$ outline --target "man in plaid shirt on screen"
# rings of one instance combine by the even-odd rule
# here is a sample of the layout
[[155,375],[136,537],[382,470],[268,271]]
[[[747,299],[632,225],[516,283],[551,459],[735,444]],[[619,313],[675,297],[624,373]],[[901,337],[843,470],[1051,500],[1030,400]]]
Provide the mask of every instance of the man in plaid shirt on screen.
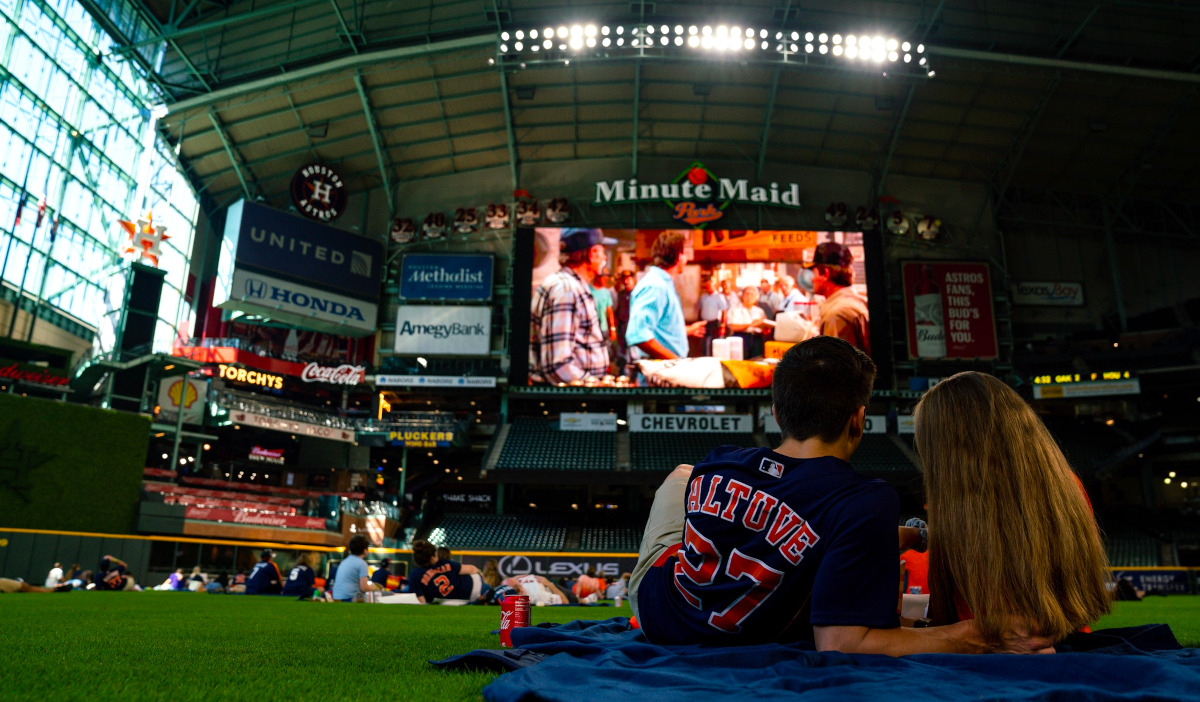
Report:
[[563,268],[547,277],[534,293],[532,302],[530,336],[530,355],[531,383],[556,384],[601,377],[608,372],[609,360],[608,348],[601,330],[594,299],[590,291],[592,280],[609,265],[606,246],[617,244],[616,240],[604,237],[601,229],[562,229],[560,240],[565,260]]

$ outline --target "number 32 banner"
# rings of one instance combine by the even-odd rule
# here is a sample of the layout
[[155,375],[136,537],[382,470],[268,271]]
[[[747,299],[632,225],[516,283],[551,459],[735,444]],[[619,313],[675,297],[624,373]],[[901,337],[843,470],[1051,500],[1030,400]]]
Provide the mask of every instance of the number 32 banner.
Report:
[[989,359],[998,356],[990,280],[988,264],[979,262],[909,261],[902,264],[909,358],[942,359]]

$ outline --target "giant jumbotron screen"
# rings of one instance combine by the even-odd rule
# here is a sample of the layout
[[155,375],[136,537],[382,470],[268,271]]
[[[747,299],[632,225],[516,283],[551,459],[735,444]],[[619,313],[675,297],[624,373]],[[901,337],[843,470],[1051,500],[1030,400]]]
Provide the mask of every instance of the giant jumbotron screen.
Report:
[[877,359],[888,354],[886,334],[872,343],[882,331],[882,256],[877,232],[790,230],[700,230],[593,228],[519,228],[514,246],[514,308],[511,312],[513,385],[568,387],[655,387],[748,389],[769,387],[777,360],[792,344],[821,334],[842,336]]

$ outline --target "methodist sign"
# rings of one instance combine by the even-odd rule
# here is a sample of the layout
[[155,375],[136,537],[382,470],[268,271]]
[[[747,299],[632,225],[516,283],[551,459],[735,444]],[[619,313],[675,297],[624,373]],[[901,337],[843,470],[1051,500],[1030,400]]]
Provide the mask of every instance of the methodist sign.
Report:
[[491,330],[491,307],[441,306],[423,306],[401,305],[398,310],[395,328],[394,350],[400,354],[461,355],[486,355],[490,352]]
[[752,433],[754,429],[753,415],[697,414],[631,414],[629,420],[629,431],[634,432]]
[[747,179],[731,179],[718,176],[697,160],[668,182],[641,182],[636,178],[594,182],[594,205],[616,205],[662,201],[673,210],[674,219],[684,222],[694,228],[702,228],[705,224],[720,219],[729,205],[733,203],[801,209],[798,183],[779,183],[755,184]]
[[455,255],[417,253],[405,255],[401,269],[400,298],[412,300],[436,300],[487,301],[491,300],[494,261],[491,255]]

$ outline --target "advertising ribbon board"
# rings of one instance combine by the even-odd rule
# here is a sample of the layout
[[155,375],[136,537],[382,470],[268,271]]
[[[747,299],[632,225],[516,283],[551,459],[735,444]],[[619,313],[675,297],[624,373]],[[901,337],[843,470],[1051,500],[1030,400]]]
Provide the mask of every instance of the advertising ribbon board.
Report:
[[1033,395],[1035,399],[1065,399],[1074,398],[1131,395],[1137,395],[1141,392],[1139,378],[1131,378],[1126,380],[1114,381],[1089,381],[1061,384],[1041,384],[1033,386]]
[[910,261],[902,263],[909,358],[940,359],[994,359],[998,353],[988,264],[976,262]]
[[188,506],[185,513],[185,519],[194,520],[226,522],[240,524],[325,530],[326,526],[325,518],[294,516],[264,513],[249,512],[237,510],[216,508],[207,508]]
[[397,315],[394,349],[399,354],[462,355],[486,355],[490,352],[491,332],[491,307],[473,306],[424,306],[400,305]]
[[400,297],[409,300],[431,300],[490,301],[492,296],[492,284],[494,261],[491,255],[456,255],[415,253],[405,255],[402,263]]
[[1125,569],[1111,568],[1113,581],[1128,579],[1135,589],[1155,594],[1190,594],[1189,574],[1187,570],[1183,568]]
[[753,432],[753,415],[743,415],[633,414],[629,420],[629,431],[634,432],[686,432],[749,433]]
[[355,439],[355,432],[351,430],[293,421],[242,411],[231,411],[230,418],[233,422],[261,428],[293,434],[298,434],[338,441],[354,443]]
[[64,389],[68,389],[69,378],[64,370],[23,363],[6,359],[0,359],[0,380],[10,380]]
[[429,387],[461,387],[492,388],[496,387],[496,377],[488,377],[401,375],[376,375],[374,384],[378,387],[424,386]]
[[633,552],[626,554],[603,554],[507,553],[500,552],[486,555],[463,554],[461,562],[482,568],[489,559],[498,559],[498,569],[502,578],[528,574],[540,575],[556,580],[561,577],[576,578],[587,573],[589,568],[593,569],[597,577],[611,580],[620,578],[622,573],[632,571],[637,563],[637,554]]
[[1041,306],[1084,306],[1083,284],[1079,282],[1017,282],[1012,287],[1012,300],[1014,305]]
[[602,413],[561,413],[559,430],[566,431],[593,431],[616,432],[618,427],[616,414]]

